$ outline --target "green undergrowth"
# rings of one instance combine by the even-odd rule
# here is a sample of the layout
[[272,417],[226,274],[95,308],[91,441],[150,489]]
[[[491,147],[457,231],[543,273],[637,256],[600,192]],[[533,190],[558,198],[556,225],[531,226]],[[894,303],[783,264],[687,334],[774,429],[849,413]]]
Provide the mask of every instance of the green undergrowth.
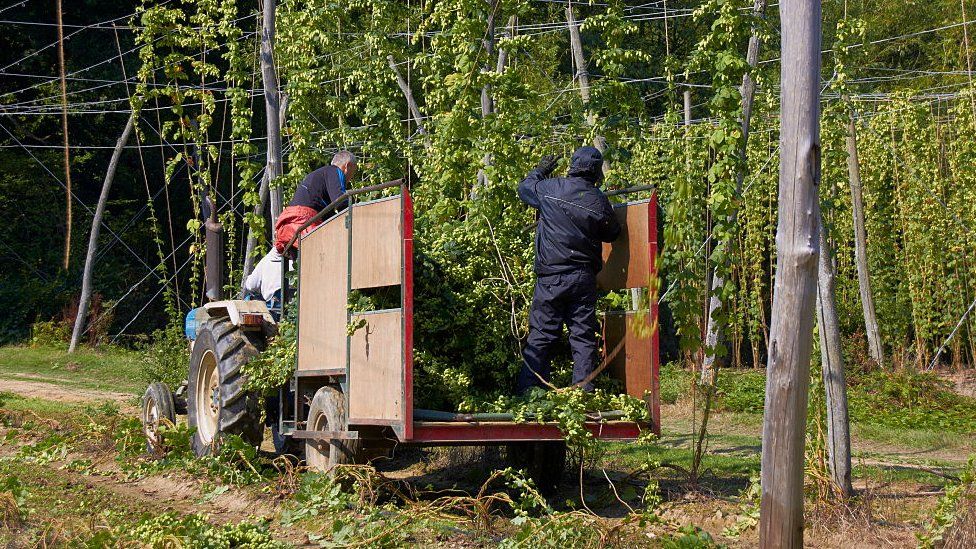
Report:
[[34,462],[5,459],[0,461],[0,494],[9,494],[6,526],[0,533],[0,540],[14,546],[150,547],[262,548],[284,547],[275,541],[266,521],[244,521],[228,524],[214,524],[204,513],[160,512],[160,506],[168,503],[161,501],[148,501],[132,497],[121,497],[119,493],[90,482],[80,481],[66,472],[74,470],[70,465],[39,467]]
[[[868,432],[884,434],[878,428],[896,429],[898,433],[927,431],[961,435],[976,433],[976,399],[953,393],[951,384],[933,373],[921,373],[902,371],[875,370],[869,373],[847,373],[850,416],[853,423],[868,428]],[[722,411],[745,413],[762,413],[765,395],[765,372],[761,370],[723,370],[718,376],[718,409]]]
[[[165,455],[147,456],[138,420],[120,414],[114,406],[55,405],[2,393],[0,403],[6,453],[0,460],[0,493],[17,519],[2,541],[38,545],[186,547],[279,547],[283,538],[296,540],[295,531],[322,547],[377,547],[449,545],[519,547],[600,547],[613,546],[714,547],[709,535],[695,528],[678,529],[659,524],[656,483],[641,491],[621,483],[621,493],[635,508],[620,518],[604,517],[558,501],[558,506],[542,497],[524,473],[511,469],[487,470],[483,487],[468,494],[455,490],[443,492],[388,478],[369,466],[345,466],[328,475],[298,470],[292,461],[259,452],[234,437],[226,438],[213,457],[196,458],[189,449],[190,432],[184,424],[163,428]],[[282,502],[273,515],[264,518],[226,517],[221,520],[205,514],[210,502],[222,495],[243,491]],[[151,477],[165,477],[200,488],[200,497],[192,505],[180,504],[175,511],[162,509],[163,502],[136,490],[126,494],[116,493],[130,482]],[[588,492],[587,504],[616,501],[611,494],[597,499]],[[661,529],[652,542],[645,533],[654,525]],[[609,486],[597,491],[611,493]]]
[[851,417],[858,423],[868,423],[903,429],[930,429],[959,434],[970,434],[976,431],[976,399],[953,393],[951,384],[932,373],[878,371],[849,377]]
[[976,454],[973,454],[958,480],[947,487],[944,493],[939,499],[931,519],[922,532],[918,533],[919,547],[926,549],[945,546],[948,540],[953,547],[964,547],[976,542],[976,529],[971,525],[976,516]]
[[116,347],[102,346],[97,349],[81,346],[73,353],[67,353],[67,345],[48,344],[36,346],[17,345],[0,347],[0,376],[8,379],[56,383],[68,391],[72,388],[94,389],[103,391],[140,393],[144,386],[139,380],[140,354]]
[[181,325],[170,325],[168,328],[154,331],[149,340],[138,345],[139,357],[139,366],[137,378],[143,382],[143,387],[157,381],[163,382],[173,390],[186,380],[188,375],[189,349],[188,341]]

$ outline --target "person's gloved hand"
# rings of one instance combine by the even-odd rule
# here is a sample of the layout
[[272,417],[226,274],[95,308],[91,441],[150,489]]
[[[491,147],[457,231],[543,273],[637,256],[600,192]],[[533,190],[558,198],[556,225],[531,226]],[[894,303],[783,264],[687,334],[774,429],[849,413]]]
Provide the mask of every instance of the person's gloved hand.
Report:
[[548,177],[555,170],[557,163],[557,158],[553,155],[547,155],[542,157],[536,167],[537,171],[544,176]]

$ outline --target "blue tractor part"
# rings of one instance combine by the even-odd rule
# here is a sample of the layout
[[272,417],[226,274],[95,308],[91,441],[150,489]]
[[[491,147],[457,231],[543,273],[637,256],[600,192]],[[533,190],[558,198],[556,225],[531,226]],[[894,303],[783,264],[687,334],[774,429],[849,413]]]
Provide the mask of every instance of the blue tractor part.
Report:
[[185,335],[190,341],[194,341],[197,336],[197,331],[200,325],[198,318],[198,312],[204,309],[202,307],[196,308],[189,311],[185,319],[184,326]]

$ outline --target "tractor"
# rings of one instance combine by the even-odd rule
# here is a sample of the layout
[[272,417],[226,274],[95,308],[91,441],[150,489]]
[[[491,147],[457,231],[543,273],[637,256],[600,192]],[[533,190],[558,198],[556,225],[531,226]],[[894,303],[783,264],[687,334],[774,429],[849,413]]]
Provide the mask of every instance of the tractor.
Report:
[[[177,413],[185,413],[192,432],[192,449],[199,457],[211,454],[222,435],[233,434],[254,445],[260,445],[265,431],[262,415],[267,418],[277,451],[303,456],[310,469],[327,470],[335,465],[366,461],[400,446],[505,445],[542,478],[542,484],[558,482],[565,456],[564,437],[555,423],[517,422],[511,414],[461,413],[416,408],[413,400],[414,272],[413,205],[408,187],[400,180],[347,191],[301,228],[322,222],[301,236],[297,251],[282,260],[297,265],[297,285],[290,289],[287,268],[282,268],[282,300],[271,306],[259,300],[220,300],[222,237],[218,228],[207,222],[207,295],[214,300],[190,312],[184,325],[191,348],[187,381],[173,393],[160,381],[149,385],[142,402],[143,423],[150,450],[159,445],[159,424],[164,419],[175,423]],[[601,413],[585,425],[598,439],[633,440],[644,430],[660,431],[657,302],[650,300],[651,337],[638,335],[632,327],[635,311],[607,311],[602,314],[607,372],[621,381],[626,392],[647,402],[651,424],[622,421],[620,413]],[[656,194],[647,199],[618,204],[614,207],[625,233],[604,249],[605,266],[597,279],[605,291],[644,287],[655,276],[658,232]],[[259,395],[247,392],[242,366],[260,354],[277,331],[277,319],[287,303],[297,298],[297,357],[294,374],[262,411]],[[354,312],[348,305],[351,293],[384,289],[399,290],[399,307]],[[360,200],[368,193],[379,194],[397,188],[395,195]],[[649,187],[610,192],[620,195]]]

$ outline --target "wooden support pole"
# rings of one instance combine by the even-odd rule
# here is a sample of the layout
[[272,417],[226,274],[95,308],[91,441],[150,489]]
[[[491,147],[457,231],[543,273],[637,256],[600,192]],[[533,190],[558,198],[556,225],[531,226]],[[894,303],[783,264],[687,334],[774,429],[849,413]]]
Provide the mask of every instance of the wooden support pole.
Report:
[[[257,246],[258,236],[249,225],[245,251],[245,255],[243,265],[243,274],[241,282],[242,289],[248,276],[252,273],[255,263],[254,253]],[[259,217],[263,217],[266,209],[269,197],[269,182],[266,171],[262,176],[259,191],[259,202],[254,207],[253,213]],[[288,98],[287,94],[281,94],[281,103],[279,111],[279,130],[282,134],[287,114]],[[272,241],[274,238],[274,227],[272,224],[271,231]]]
[[66,207],[66,233],[63,257],[63,268],[67,270],[70,262],[71,242],[73,222],[72,185],[70,165],[70,157],[68,131],[66,79],[66,69],[64,49],[64,41],[62,11],[62,0],[57,0],[56,4],[58,39],[58,54],[62,111],[63,150],[65,177]]
[[867,256],[866,239],[865,216],[857,144],[857,130],[853,111],[851,111],[848,126],[848,134],[846,140],[848,156],[848,168],[850,189],[852,198],[852,210],[855,246],[855,260],[857,271],[859,289],[870,357],[880,365],[884,362],[883,345],[878,324],[871,286]]
[[[701,382],[709,383],[714,381],[715,369],[722,366],[721,359],[714,350],[724,344],[726,327],[722,326],[719,318],[722,301],[718,295],[726,283],[717,266],[712,273],[705,342],[706,350],[711,352],[705,352],[701,374]],[[747,148],[755,90],[755,81],[751,73],[747,72],[743,77],[743,81],[740,89],[742,110],[741,128],[743,135],[739,152],[743,164],[736,174],[736,197],[741,195],[747,167]],[[757,66],[761,41],[758,29],[754,28],[748,44],[746,59],[751,71]],[[753,10],[756,16],[764,16],[768,0],[755,0]],[[731,226],[735,226],[739,210],[733,210],[729,220]],[[730,254],[726,254],[726,263],[730,258]]]
[[760,548],[800,548],[803,544],[803,498],[804,450],[812,334],[816,296],[820,228],[818,194],[820,175],[819,95],[821,60],[821,0],[782,0],[780,5],[782,46],[779,211],[776,241],[777,259],[768,360],[761,463]]
[[[497,7],[499,0],[493,0],[489,6],[489,16],[487,22],[487,27],[485,37],[483,40],[483,47],[486,53],[486,60],[483,70],[488,73],[490,65],[491,59],[495,52],[495,20]],[[481,94],[481,100],[482,116],[486,117],[494,111],[493,99],[491,95],[491,87],[488,82],[482,87]]]
[[[566,10],[567,24],[569,30],[571,50],[576,70],[575,77],[579,85],[580,93],[584,107],[587,111],[586,122],[591,127],[596,126],[596,114],[590,110],[590,85],[586,59],[583,52],[579,25],[576,18],[571,0],[567,4]],[[605,138],[599,134],[593,137],[593,146],[603,153],[607,150],[607,146]],[[610,163],[604,159],[602,170],[605,177],[609,173]]]
[[[488,32],[485,47],[489,56],[497,49],[497,58],[495,62],[495,72],[500,75],[505,69],[508,57],[506,49],[496,47],[494,19],[494,5],[488,25]],[[492,165],[493,159],[491,153],[486,153],[483,157],[483,167],[479,169],[476,180],[477,184],[472,190],[471,195],[472,199],[476,198],[479,190],[488,185],[486,169]],[[486,83],[482,90],[481,102],[482,110],[482,117],[485,118],[494,113],[495,108],[490,85]],[[516,19],[514,15],[509,18],[506,33],[508,37],[513,36]],[[489,70],[487,63],[485,69]]]
[[82,335],[89,309],[89,303],[92,291],[92,276],[98,239],[107,200],[115,175],[121,154],[132,133],[135,123],[135,114],[133,113],[129,118],[124,130],[118,140],[109,163],[93,218],[87,253],[83,273],[81,294],[79,300],[78,309],[68,350],[69,354],[74,351]]
[[684,126],[687,128],[691,126],[692,113],[691,96],[691,90],[686,88],[683,93],[684,109]]
[[282,188],[275,185],[275,181],[282,173],[282,157],[281,134],[279,118],[280,114],[280,97],[273,51],[274,44],[276,0],[263,0],[262,13],[262,31],[260,47],[260,62],[266,110],[267,148],[266,173],[270,191],[271,214],[272,226],[274,226],[283,208]]
[[832,480],[838,495],[845,500],[853,495],[851,480],[851,455],[848,405],[840,329],[835,296],[835,270],[832,251],[821,213],[820,218],[820,254],[818,266],[817,318],[820,340],[822,375],[826,400],[827,438],[828,461]]

